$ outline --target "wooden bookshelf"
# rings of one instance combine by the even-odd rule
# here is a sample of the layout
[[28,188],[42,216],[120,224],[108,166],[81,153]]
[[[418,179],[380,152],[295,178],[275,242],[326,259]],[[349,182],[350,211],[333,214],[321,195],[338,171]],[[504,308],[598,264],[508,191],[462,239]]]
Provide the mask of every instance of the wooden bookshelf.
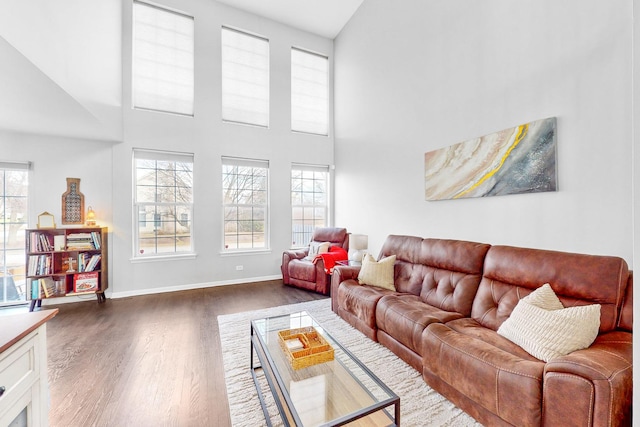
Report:
[[108,288],[108,227],[83,227],[76,228],[28,229],[25,236],[26,254],[26,287],[27,297],[30,301],[30,311],[41,304],[42,299],[91,294],[95,294],[99,303],[105,301],[104,291]]

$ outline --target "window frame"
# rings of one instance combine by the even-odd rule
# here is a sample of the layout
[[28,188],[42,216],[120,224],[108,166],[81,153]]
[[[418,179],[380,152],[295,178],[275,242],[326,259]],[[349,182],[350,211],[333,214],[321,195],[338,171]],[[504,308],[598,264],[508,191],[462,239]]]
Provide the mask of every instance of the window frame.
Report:
[[[306,49],[294,46],[292,46],[290,55],[291,63],[291,116],[291,132],[298,133],[321,136],[329,136],[331,124],[330,121],[331,108],[330,89],[330,63],[329,56]],[[315,131],[297,126],[295,124],[302,121],[298,117],[302,112],[297,109],[300,105],[295,98],[300,96],[301,92],[296,90],[296,82],[300,80],[296,72],[296,64],[294,61],[294,52],[326,60],[326,73],[324,83],[325,85],[324,89],[325,102],[323,108],[326,109],[324,116],[324,122],[319,124],[325,127],[323,131]],[[309,104],[306,104],[301,107],[310,110]],[[304,80],[309,82],[309,79]]]
[[[318,226],[327,227],[331,225],[331,169],[329,165],[318,165],[298,163],[292,163],[291,168],[290,184],[291,196],[291,238],[290,240],[292,248],[301,248],[307,246],[313,233],[313,229]],[[314,181],[319,181],[314,175],[318,173],[323,173],[325,190],[324,195],[325,204],[315,204],[317,191],[308,192],[304,190],[304,180],[310,179]],[[296,220],[296,215],[294,212],[297,208],[302,210],[302,218],[298,222],[302,221],[303,232],[295,232]],[[313,224],[308,230],[306,229],[304,211],[309,208],[312,208],[313,214],[310,219]],[[294,171],[302,171],[300,191],[296,191],[294,187]],[[318,208],[324,210],[324,224],[317,224],[315,213]],[[311,199],[314,203],[308,204],[303,203],[305,199],[304,194],[311,194]],[[295,192],[300,193],[300,204],[295,204]],[[303,235],[303,240],[298,243],[295,235]],[[307,178],[304,177],[304,173],[313,173],[313,178]],[[315,190],[315,184],[312,188]]]
[[[221,116],[223,123],[239,124],[269,129],[270,125],[270,64],[270,40],[263,36],[239,29],[223,25],[221,28],[221,55],[220,59],[221,75]],[[236,62],[231,62],[226,58],[225,49],[225,34],[233,34],[266,43],[266,59],[266,76],[261,76],[267,81],[265,86],[254,84],[258,89],[266,91],[266,121],[252,121],[248,118],[242,118],[241,115],[250,116],[255,116],[259,115],[258,108],[249,109],[232,113],[226,109],[231,107],[229,104],[229,97],[243,97],[237,93],[230,91],[225,82],[229,80],[244,85],[242,88],[246,89],[246,85],[251,85],[251,82],[241,81],[235,77],[241,73],[233,73],[231,78],[226,77],[225,68],[240,65]],[[238,50],[238,46],[228,46]]]
[[[29,228],[30,187],[29,183],[31,176],[32,163],[28,162],[22,162],[0,161],[0,173],[2,177],[0,184],[2,185],[0,192],[0,212],[3,218],[2,223],[3,231],[7,226],[16,225],[24,230]],[[12,275],[9,270],[14,267],[19,268],[24,266],[25,258],[25,248],[24,239],[18,240],[16,248],[7,248],[7,238],[9,233],[3,232],[3,239],[0,242],[0,282],[6,286],[0,286],[0,307],[5,307],[26,304],[27,300],[26,272],[20,275]],[[11,221],[7,222],[4,220],[5,208],[8,206],[7,201],[7,197],[25,198],[25,205],[22,220],[15,222]],[[21,185],[26,187],[25,192],[18,195],[14,195],[8,196],[6,186],[6,174],[11,171],[13,172],[20,171],[24,173],[23,181]],[[4,278],[11,278],[18,298],[18,299],[7,300],[8,290]],[[8,261],[7,251],[11,252],[16,262],[12,263]],[[22,281],[22,286],[19,285],[20,281]]]
[[[139,0],[133,0],[132,11],[132,30],[131,81],[131,104],[133,109],[138,110],[180,115],[181,116],[193,117],[195,113],[195,17],[180,11]],[[189,108],[182,110],[174,110],[167,108],[160,108],[158,100],[162,98],[161,94],[157,93],[145,92],[143,94],[156,97],[156,105],[152,107],[151,103],[136,101],[141,93],[137,91],[137,79],[141,77],[136,72],[136,64],[139,59],[136,55],[137,49],[136,45],[137,41],[136,15],[137,7],[146,7],[179,17],[191,20],[190,61],[190,69],[191,73],[190,78],[187,84],[190,85],[190,91],[189,98],[185,101],[190,104]],[[170,83],[174,88],[180,84],[176,81]],[[170,103],[170,98],[165,96],[164,101]],[[179,64],[172,64],[173,68],[180,68]],[[179,49],[173,48],[173,53]],[[156,85],[160,79],[156,79],[155,81]]]
[[[194,218],[195,194],[195,157],[193,153],[134,148],[132,154],[132,170],[133,174],[132,181],[132,217],[133,238],[132,245],[132,260],[140,261],[147,260],[195,257],[195,222]],[[178,171],[176,163],[190,163],[190,170],[186,171],[191,177],[191,186],[178,186],[176,182],[178,178],[174,177],[173,189],[182,188],[188,188],[191,196],[190,202],[170,202],[157,200],[159,193],[158,187],[172,187],[170,186],[158,186],[157,176],[154,194],[156,201],[138,201],[138,169],[137,160],[147,160],[156,162],[155,171],[162,170],[158,168],[158,162],[164,162],[168,161],[174,163],[174,172]],[[178,232],[178,225],[185,227],[178,218],[177,213],[186,210],[190,218],[188,227],[190,244],[188,250],[177,250],[179,246],[175,246],[176,250],[166,252],[158,252],[158,236],[155,237],[155,251],[149,254],[142,253],[140,242],[141,236],[140,223],[152,224],[154,229],[157,228],[159,215],[161,224],[167,221],[161,221],[162,213],[157,213],[157,207],[164,208],[174,208],[173,222],[174,226],[173,238],[177,240]],[[141,222],[140,207],[155,206],[156,208],[152,218],[146,218]]]
[[[271,250],[270,239],[270,162],[267,160],[222,156],[222,166],[221,170],[222,178],[221,184],[222,196],[222,235],[221,250],[223,254],[244,253],[267,252]],[[263,190],[265,193],[264,203],[226,203],[225,191],[229,189],[225,187],[225,177],[228,173],[224,170],[228,166],[237,168],[242,167],[249,167],[253,169],[264,169],[265,186]],[[233,221],[227,220],[226,212],[228,208],[234,209],[248,208],[252,209],[251,221],[252,225],[251,236],[251,247],[240,247],[239,238],[236,239],[236,248],[228,248],[226,225]],[[262,233],[254,233],[253,226],[255,222],[253,212],[255,208],[260,209],[264,209],[264,229]],[[255,246],[254,235],[264,234],[264,242],[263,246]],[[239,214],[236,214],[236,236],[241,236],[238,227],[240,221]],[[251,188],[251,198],[254,197],[255,188]],[[256,176],[252,170],[252,177]]]

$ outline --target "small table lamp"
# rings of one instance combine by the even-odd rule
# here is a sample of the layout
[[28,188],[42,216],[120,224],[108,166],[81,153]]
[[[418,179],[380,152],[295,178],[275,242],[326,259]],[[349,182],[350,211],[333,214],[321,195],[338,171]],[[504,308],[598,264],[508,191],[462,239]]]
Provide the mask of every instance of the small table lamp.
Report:
[[91,226],[89,227],[96,226],[96,222],[95,213],[92,208],[93,207],[89,206],[88,209],[86,216],[86,226]]
[[361,262],[363,257],[366,252],[368,248],[368,235],[360,234],[351,234],[349,240],[349,247],[348,256],[350,261],[354,261]]

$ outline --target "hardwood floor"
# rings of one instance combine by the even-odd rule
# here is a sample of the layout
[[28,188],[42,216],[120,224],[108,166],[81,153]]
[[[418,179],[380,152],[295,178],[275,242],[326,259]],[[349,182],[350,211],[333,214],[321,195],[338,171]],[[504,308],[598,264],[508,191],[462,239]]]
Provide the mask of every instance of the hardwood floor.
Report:
[[321,295],[285,286],[278,280],[110,300],[98,305],[95,300],[58,306],[60,313],[47,324],[50,392],[51,396],[50,425],[54,427],[117,426],[230,426],[217,319],[218,315],[326,298]]

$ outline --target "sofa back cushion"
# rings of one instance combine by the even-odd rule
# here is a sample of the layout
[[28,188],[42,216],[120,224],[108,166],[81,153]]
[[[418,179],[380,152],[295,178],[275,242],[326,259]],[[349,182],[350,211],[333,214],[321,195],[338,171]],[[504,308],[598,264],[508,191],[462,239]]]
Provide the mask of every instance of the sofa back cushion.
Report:
[[378,260],[392,255],[396,255],[396,260],[394,268],[394,284],[397,292],[410,293],[416,295],[420,294],[424,272],[423,266],[420,262],[421,256],[422,238],[413,236],[389,235],[382,246]]
[[319,227],[315,228],[312,236],[311,241],[322,242],[329,242],[331,246],[338,246],[348,251],[349,247],[349,236],[346,228],[328,227]]
[[448,311],[460,313],[467,317],[470,315],[473,300],[476,294],[482,276],[482,272],[485,256],[491,245],[480,243],[454,240],[432,239],[423,239],[419,262],[423,265],[422,272],[423,276],[420,295],[422,300],[432,306]]
[[496,330],[509,316],[519,300],[548,282],[565,307],[592,304],[601,304],[600,332],[605,332],[615,329],[617,323],[619,310],[629,275],[628,265],[623,259],[618,257],[589,255],[505,246],[491,246],[485,258],[483,276],[472,306],[471,316],[483,326]]

